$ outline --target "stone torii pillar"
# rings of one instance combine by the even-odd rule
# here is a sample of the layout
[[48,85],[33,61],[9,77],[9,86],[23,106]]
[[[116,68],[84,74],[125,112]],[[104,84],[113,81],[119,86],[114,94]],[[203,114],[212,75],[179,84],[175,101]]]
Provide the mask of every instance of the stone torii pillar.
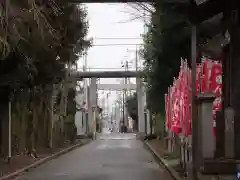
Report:
[[93,132],[93,119],[95,118],[94,115],[94,111],[96,110],[97,102],[97,78],[91,78],[89,91],[88,104],[88,121],[89,133],[92,134]]
[[138,131],[140,136],[145,135],[146,128],[144,127],[146,127],[144,111],[145,111],[146,97],[144,88],[141,78],[136,78],[137,90],[138,109]]

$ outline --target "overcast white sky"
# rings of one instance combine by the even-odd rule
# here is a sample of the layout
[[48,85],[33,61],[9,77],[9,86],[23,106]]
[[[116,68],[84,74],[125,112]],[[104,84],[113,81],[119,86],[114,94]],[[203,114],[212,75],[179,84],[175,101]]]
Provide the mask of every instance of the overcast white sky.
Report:
[[[100,4],[86,4],[88,10],[89,28],[89,37],[93,38],[93,45],[119,44],[142,44],[141,34],[143,34],[144,28],[144,23],[143,19],[128,21],[133,17],[129,14],[125,12],[131,9],[128,9],[126,4],[112,4],[104,3]],[[126,60],[133,61],[132,69],[135,69],[135,60],[136,46],[130,45],[125,45],[123,46],[95,46],[91,47],[88,51],[87,60],[87,64],[88,68],[93,68],[92,71],[100,71],[105,70],[109,68],[118,68],[118,71],[121,67],[121,62]],[[103,83],[119,83],[118,79],[101,79],[100,82]],[[98,38],[138,38],[136,39],[100,39]],[[81,58],[79,61],[79,67],[83,66],[83,61]],[[112,101],[117,97],[113,95],[110,101]],[[101,68],[99,69],[93,69],[95,68]]]

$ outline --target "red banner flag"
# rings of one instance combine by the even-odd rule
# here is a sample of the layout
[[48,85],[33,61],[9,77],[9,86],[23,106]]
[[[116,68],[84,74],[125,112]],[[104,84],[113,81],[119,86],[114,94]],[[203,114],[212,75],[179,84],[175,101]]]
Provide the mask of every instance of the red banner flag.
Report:
[[[188,69],[187,62],[181,59],[181,65],[178,79],[174,79],[173,86],[169,88],[168,92],[165,97],[166,117],[166,128],[170,128],[176,135],[182,132],[187,136],[191,135],[192,131],[192,78],[191,69]],[[222,92],[222,86],[223,88],[222,79],[222,65],[219,63],[208,59],[202,63],[197,65],[196,73],[196,95],[200,93],[208,92],[212,92],[216,94],[216,98],[213,105],[213,119],[216,119],[216,111],[219,111],[222,107],[222,98],[221,100]],[[215,120],[213,123],[214,131],[215,129]]]
[[201,78],[202,76],[201,80],[202,78],[201,83],[201,92],[209,92],[210,88],[209,87],[210,78],[211,74],[211,70],[212,62],[209,60],[205,60],[202,65],[202,73]]
[[196,90],[197,96],[201,91],[201,77],[202,65],[200,64],[198,64],[196,68],[196,74],[197,72],[196,77]]
[[216,113],[218,110],[219,112],[222,107],[222,97],[221,99],[222,93],[222,65],[220,63],[216,62],[214,62],[212,67],[211,74],[210,89],[215,95],[216,93],[216,97],[213,103],[213,121],[214,135],[216,135]]
[[188,101],[187,112],[186,131],[186,136],[188,136],[192,134],[192,111],[191,107],[192,93],[192,76],[191,71],[188,67],[188,83],[187,87]]
[[173,95],[173,116],[172,127],[172,131],[177,134],[179,134],[181,132],[180,115],[180,101],[179,103],[180,98],[179,83],[179,79],[176,79],[174,84]]
[[222,95],[222,65],[220,63],[216,62],[213,63],[215,64],[213,64],[211,72],[210,85],[211,92],[215,93],[217,97]]

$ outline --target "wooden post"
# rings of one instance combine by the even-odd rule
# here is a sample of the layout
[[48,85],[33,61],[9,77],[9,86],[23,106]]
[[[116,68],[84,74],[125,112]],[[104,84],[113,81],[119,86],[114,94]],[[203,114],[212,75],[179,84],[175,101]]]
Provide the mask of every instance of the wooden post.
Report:
[[[217,133],[216,140],[216,156],[217,158],[222,157],[233,158],[234,156],[234,149],[233,151],[234,146],[233,142],[234,138],[233,129],[233,123],[232,125],[233,120],[231,116],[232,116],[234,112],[232,107],[231,98],[231,58],[229,44],[228,44],[223,47],[222,60],[222,72],[223,70],[222,79],[223,86],[222,89],[222,110],[215,115],[217,115],[216,120],[216,129]],[[229,12],[224,12],[223,15],[223,23],[225,27],[229,27]],[[225,33],[225,38],[229,43],[230,41],[229,34],[229,30],[227,29]],[[221,140],[226,139],[223,141]]]
[[192,176],[191,179],[196,180],[197,180],[197,176],[198,160],[198,132],[197,115],[196,98],[196,69],[197,51],[197,30],[196,26],[192,26],[191,46],[191,58],[192,64],[191,62],[192,70],[192,142],[192,174],[189,176]]
[[[51,97],[51,114],[50,118],[51,116],[49,127],[50,125],[49,130],[50,128],[50,134],[49,147],[52,148],[53,146],[53,127],[54,113],[54,99],[52,95]],[[52,93],[53,96],[54,92],[55,88],[53,88]]]
[[229,107],[225,109],[225,131],[223,131],[225,135],[225,149],[224,147],[225,153],[225,157],[231,159],[235,158],[234,157],[234,123],[233,125],[234,119],[234,112],[233,108]]
[[[230,63],[232,75],[231,78],[231,95],[232,93],[231,100],[233,108],[234,120],[234,151],[235,158],[236,160],[240,160],[240,142],[239,144],[240,138],[240,130],[239,132],[240,126],[240,120],[239,122],[240,116],[240,100],[239,102],[240,96],[240,80],[239,82],[240,74],[239,68],[240,66],[240,60],[239,62],[240,56],[239,46],[240,44],[240,32],[239,13],[239,9],[238,9],[231,11],[231,16],[230,23],[231,21],[230,28],[230,37],[231,39],[230,46],[231,60],[230,58],[231,64]],[[237,168],[239,168],[239,165],[237,165]]]
[[219,158],[224,157],[224,152],[225,152],[224,148],[224,144],[225,144],[223,140],[225,136],[224,137],[225,126],[225,122],[224,118],[223,113],[222,111],[217,111],[216,114],[216,143],[215,158]]
[[[153,111],[149,110],[149,116],[150,130],[150,134],[151,136],[154,132],[153,131],[153,123],[152,112]],[[163,132],[164,132],[164,131],[163,130]]]
[[12,155],[11,146],[12,148],[11,138],[12,136],[11,137],[12,133],[11,134],[12,127],[11,129],[12,124],[11,109],[12,109],[11,106],[11,102],[9,99],[8,108],[8,161],[10,161]]

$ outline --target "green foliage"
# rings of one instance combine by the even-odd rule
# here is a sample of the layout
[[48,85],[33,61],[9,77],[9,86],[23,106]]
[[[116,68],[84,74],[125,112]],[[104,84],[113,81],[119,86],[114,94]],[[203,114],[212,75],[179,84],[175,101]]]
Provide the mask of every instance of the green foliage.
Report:
[[135,93],[132,95],[127,97],[126,104],[126,105],[129,115],[132,119],[137,121],[138,119],[138,104],[137,97],[137,93]]
[[165,128],[165,118],[164,114],[158,113],[154,115],[153,120],[153,125],[155,129],[156,134],[160,137],[163,137],[164,136]]
[[89,41],[84,40],[87,33],[88,25],[86,19],[86,11],[82,5],[69,4],[69,3],[63,0],[59,0],[55,2],[53,0],[49,0],[44,3],[39,0],[22,1],[24,2],[13,1],[7,6],[1,6],[4,11],[2,11],[5,18],[4,22],[10,26],[7,30],[4,26],[0,27],[0,36],[3,39],[7,39],[8,48],[7,55],[5,50],[0,50],[2,59],[0,62],[0,88],[10,89],[15,92],[22,88],[31,88],[38,86],[45,86],[49,84],[57,83],[65,78],[66,64],[75,64],[81,54],[89,45]]
[[[63,91],[65,87],[68,72],[76,63],[79,58],[90,44],[86,37],[88,28],[88,24],[86,20],[87,13],[83,5],[72,4],[64,0],[48,0],[44,1],[40,0],[8,0],[0,2],[0,98],[0,103],[1,107],[0,114],[0,128],[2,125],[2,120],[6,117],[2,115],[7,113],[7,105],[10,98],[12,102],[12,112],[16,126],[22,127],[16,133],[23,142],[20,142],[25,150],[26,144],[30,143],[31,149],[41,141],[47,141],[40,144],[50,144],[49,139],[57,133],[61,136],[63,125],[61,120],[62,116],[60,115],[64,108],[63,104],[64,100]],[[70,89],[68,96],[69,101],[67,105],[67,117],[73,120],[76,111],[75,96],[74,90]],[[58,121],[56,126],[53,127],[55,134],[51,135],[52,127],[51,121],[52,115],[51,111],[52,97],[56,83],[59,85],[57,97],[53,109]],[[25,129],[29,130],[30,134],[27,139],[23,136]],[[7,137],[0,131],[0,136]],[[4,146],[0,140],[0,146]]]
[[176,2],[172,3],[166,0],[161,0],[157,2],[156,1],[155,10],[152,14],[151,19],[151,23],[146,26],[148,26],[148,30],[144,37],[144,47],[141,52],[142,55],[145,60],[144,64],[147,75],[145,80],[147,85],[147,100],[149,108],[154,112],[164,112],[164,95],[167,91],[168,87],[172,84],[173,78],[177,76],[179,72],[180,62],[180,58],[188,58],[190,54],[190,25],[187,20],[187,19],[181,11],[179,11],[178,5]]
[[68,98],[67,96],[68,100],[67,109],[67,113],[68,115],[72,115],[75,116],[76,110],[77,112],[75,98],[76,94],[76,90],[72,88],[70,88],[68,94]]

